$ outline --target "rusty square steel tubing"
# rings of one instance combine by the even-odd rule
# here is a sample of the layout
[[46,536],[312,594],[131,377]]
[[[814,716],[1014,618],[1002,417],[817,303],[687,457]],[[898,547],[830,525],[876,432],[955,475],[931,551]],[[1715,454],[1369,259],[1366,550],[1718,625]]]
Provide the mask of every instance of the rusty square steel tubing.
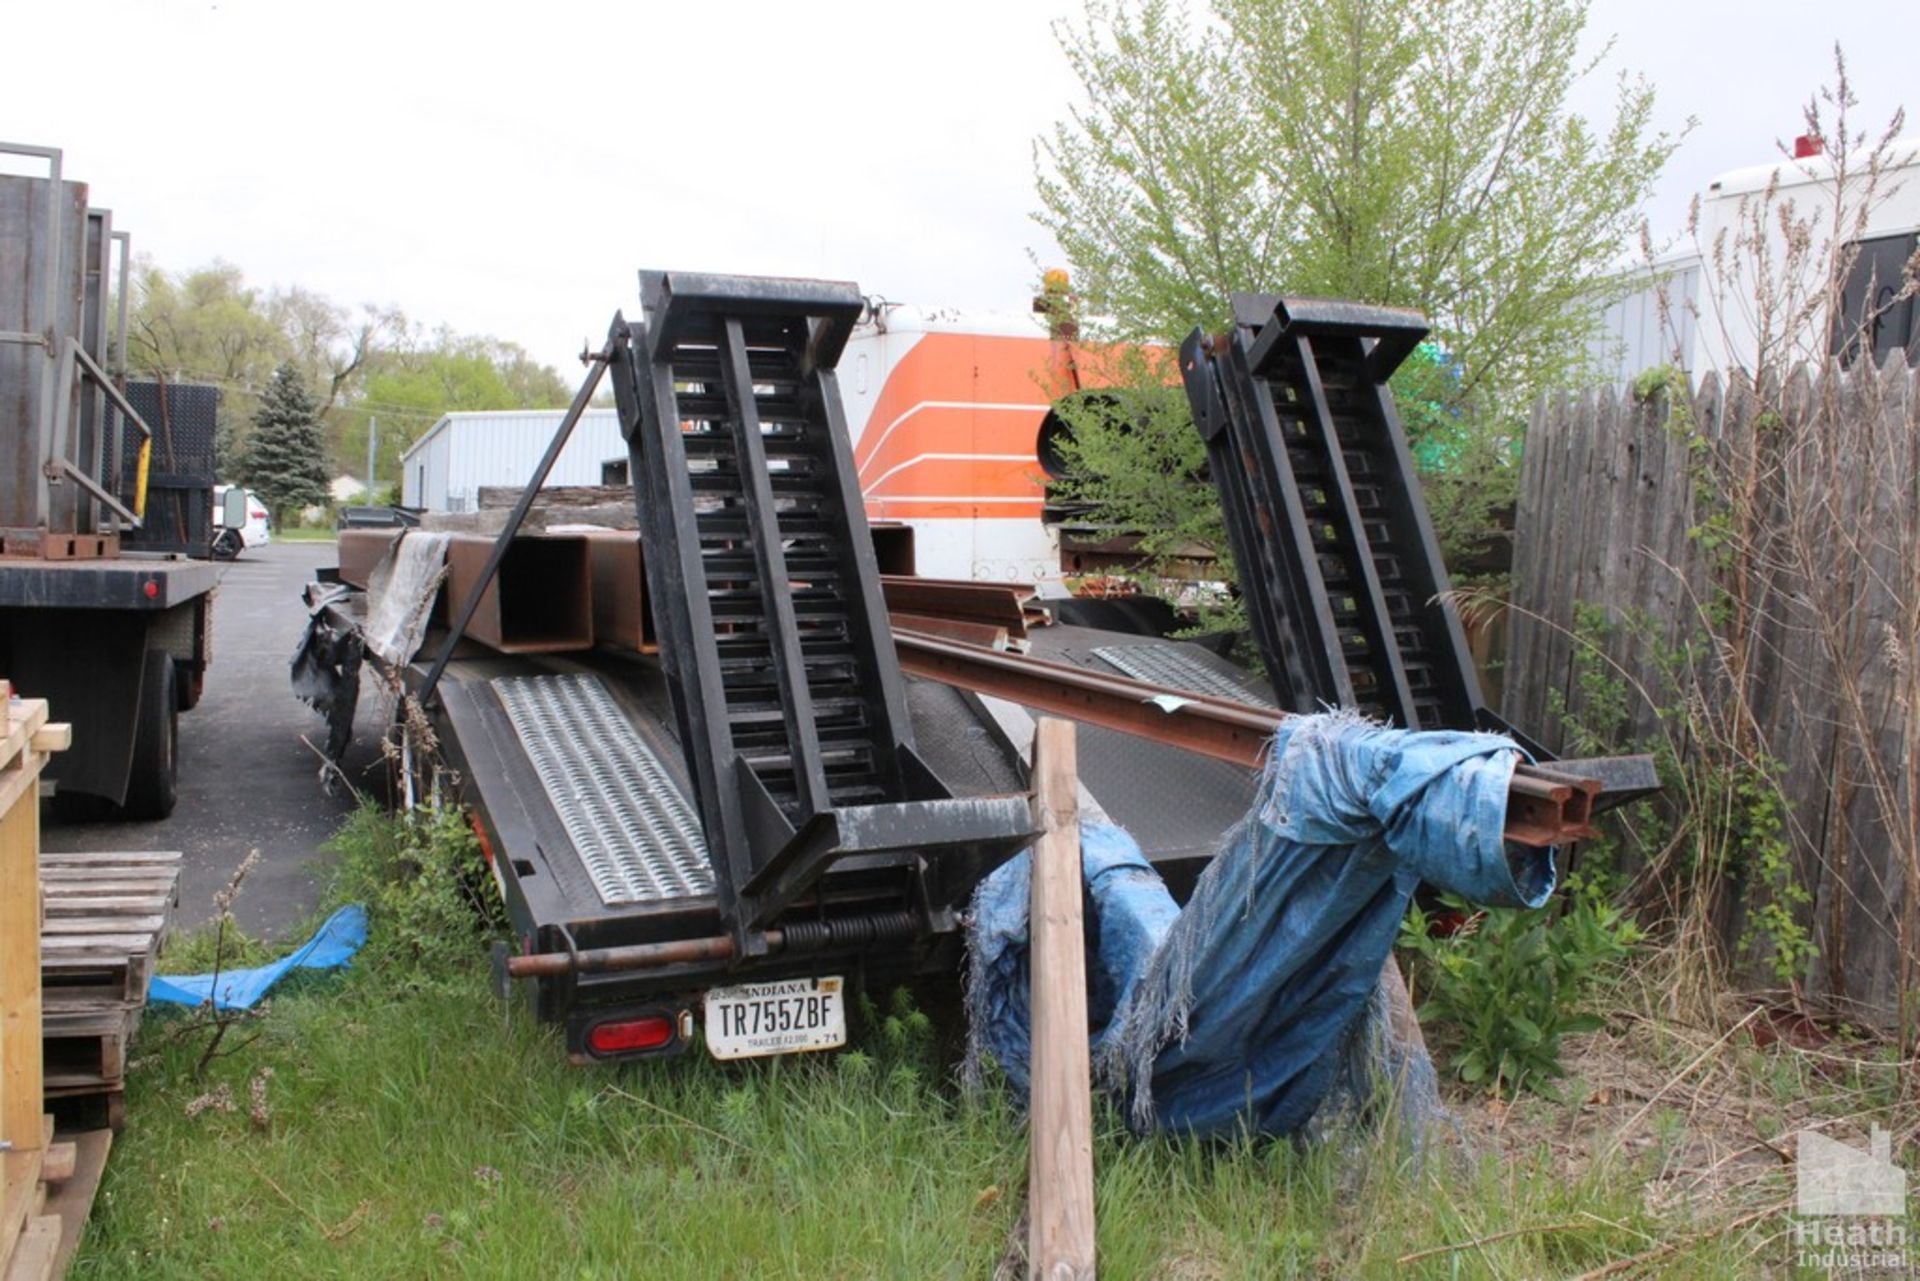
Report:
[[656,653],[659,647],[654,635],[653,621],[646,596],[644,556],[638,531],[592,531],[582,535],[588,540],[592,583],[592,613],[594,640],[598,644],[641,653]]
[[[594,645],[592,582],[589,541],[584,535],[522,535],[512,539],[496,575],[483,592],[467,629],[468,636],[504,653],[547,653],[586,650]],[[483,576],[496,540],[484,536],[456,535],[449,539],[447,592],[451,601],[465,601]]]
[[341,582],[362,589],[366,589],[372,571],[404,531],[392,528],[372,529],[349,529],[340,530],[338,538],[338,575]]

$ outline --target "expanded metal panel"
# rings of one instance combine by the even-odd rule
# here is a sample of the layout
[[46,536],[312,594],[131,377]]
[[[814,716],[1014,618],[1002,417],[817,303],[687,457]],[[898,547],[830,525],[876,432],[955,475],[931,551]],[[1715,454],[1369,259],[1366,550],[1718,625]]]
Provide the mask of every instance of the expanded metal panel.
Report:
[[1211,667],[1189,647],[1162,643],[1095,647],[1091,652],[1122,674],[1135,679],[1190,692],[1224,698],[1257,706],[1273,708],[1272,702]]
[[[153,382],[132,382],[127,387],[128,400],[154,433],[149,472],[147,508],[143,528],[126,533],[125,544],[145,550],[208,555],[212,536],[212,488],[216,479],[215,448],[221,393],[217,387],[186,384],[164,385]],[[121,424],[120,474],[115,486],[116,493],[131,496],[135,490],[140,434],[129,424]],[[108,414],[109,439],[118,412]]]
[[583,674],[499,677],[491,682],[549,799],[603,903],[612,906],[666,901],[713,894],[714,882],[698,817],[681,795],[670,774],[595,677]]

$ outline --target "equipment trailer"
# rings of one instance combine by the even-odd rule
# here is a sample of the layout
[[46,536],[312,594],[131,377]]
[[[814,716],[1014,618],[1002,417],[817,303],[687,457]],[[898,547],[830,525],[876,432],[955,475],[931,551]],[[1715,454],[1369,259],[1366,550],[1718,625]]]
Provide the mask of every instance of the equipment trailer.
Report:
[[[63,180],[57,149],[0,144],[0,151],[46,162],[47,178],[0,175],[0,442],[0,671],[26,696],[44,698],[73,729],[73,748],[52,759],[45,773],[57,796],[90,796],[130,818],[155,819],[171,813],[175,798],[177,714],[197,703],[211,652],[211,605],[219,571],[202,561],[122,551],[121,539],[144,526],[153,432],[128,399],[124,373],[108,374],[109,356],[124,357],[128,234],[113,231],[110,212],[89,207],[86,185]],[[109,348],[109,269],[116,244],[120,247],[117,331]]]
[[[616,317],[594,367],[504,529],[490,543],[412,531],[387,552],[389,594],[414,555],[446,556],[450,620],[388,666],[425,709],[505,898],[516,941],[495,955],[500,987],[527,979],[539,1015],[563,1023],[576,1061],[678,1052],[689,1043],[701,1009],[708,1048],[723,1058],[824,1047],[844,1037],[844,986],[957,968],[961,917],[978,880],[1033,837],[1022,755],[1033,725],[1020,703],[1081,719],[1080,773],[1099,815],[1121,822],[1180,895],[1249,806],[1258,755],[1281,718],[1325,699],[1355,702],[1362,658],[1421,692],[1403,703],[1367,702],[1405,724],[1467,728],[1482,710],[1440,570],[1384,385],[1391,347],[1364,333],[1341,336],[1374,363],[1340,371],[1340,404],[1372,407],[1329,428],[1371,477],[1343,534],[1240,517],[1254,510],[1300,508],[1300,480],[1274,453],[1235,448],[1265,490],[1249,499],[1223,483],[1240,563],[1289,578],[1291,596],[1258,595],[1259,641],[1280,693],[1203,646],[1063,625],[1035,631],[1028,659],[890,626],[833,371],[862,301],[852,284],[644,272],[640,322]],[[601,374],[612,377],[634,483],[640,536],[622,579],[576,569],[567,535],[515,536]],[[1548,845],[1584,834],[1597,788],[1582,780],[1522,770],[1509,801],[1508,838]],[[324,588],[308,643],[316,669],[356,676],[368,598]],[[628,620],[651,606],[651,634],[628,623],[599,645],[552,620],[580,613],[572,595],[583,578]],[[1240,342],[1291,332],[1271,299]],[[1293,622],[1292,600],[1309,601],[1326,628],[1318,637]],[[1200,428],[1215,439],[1230,422],[1203,400]],[[1239,406],[1272,390],[1214,381]],[[1286,564],[1289,541],[1319,550],[1312,564]],[[1292,668],[1302,644],[1319,647],[1311,677]],[[1188,361],[1198,394],[1209,376],[1198,347]],[[547,620],[510,639],[507,620]],[[467,638],[478,617],[490,644]],[[1348,597],[1372,582],[1369,605]]]

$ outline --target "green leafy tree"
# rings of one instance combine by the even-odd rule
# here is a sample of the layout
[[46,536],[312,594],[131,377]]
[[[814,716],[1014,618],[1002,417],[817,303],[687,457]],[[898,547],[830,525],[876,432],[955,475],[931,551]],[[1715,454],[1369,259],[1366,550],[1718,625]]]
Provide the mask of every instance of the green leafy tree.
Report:
[[[1214,0],[1200,18],[1168,0],[1089,0],[1083,23],[1061,23],[1056,32],[1084,93],[1080,104],[1036,144],[1038,221],[1050,231],[1071,264],[1078,307],[1108,339],[1174,344],[1195,325],[1223,326],[1232,291],[1260,289],[1416,307],[1432,321],[1434,342],[1396,378],[1395,390],[1431,478],[1465,492],[1439,495],[1456,553],[1510,496],[1512,446],[1521,412],[1540,391],[1579,379],[1587,369],[1586,341],[1615,289],[1613,269],[1637,240],[1638,211],[1677,139],[1652,128],[1653,92],[1643,81],[1622,79],[1612,118],[1597,126],[1568,109],[1569,90],[1595,66],[1578,58],[1586,0],[1439,0],[1417,5],[1377,0]],[[1146,430],[1192,433],[1175,405],[1144,420],[1086,411],[1068,419],[1080,442],[1076,482],[1101,516],[1119,517],[1105,496],[1124,490],[1153,511],[1152,531],[1204,525],[1214,497],[1204,486],[1167,486],[1127,462],[1140,451],[1110,438]],[[1144,451],[1159,458],[1182,452],[1171,442]]]
[[487,337],[461,335],[443,327],[429,337],[417,335],[401,350],[387,354],[345,410],[340,459],[351,474],[359,475],[364,470],[369,419],[378,419],[376,474],[391,482],[399,477],[399,457],[447,412],[555,408],[569,404],[573,391],[551,367],[539,363],[517,344]]
[[277,367],[262,391],[249,434],[237,464],[242,482],[258,493],[272,513],[276,527],[284,527],[286,514],[291,510],[327,502],[330,473],[323,437],[319,407],[298,370],[288,362]]
[[247,284],[240,267],[221,261],[187,272],[174,274],[143,258],[134,273],[127,347],[128,362],[137,377],[174,382],[209,383],[222,389],[218,466],[222,475],[233,475],[263,391],[279,365],[290,362],[310,387],[318,388],[324,436],[331,443],[338,442],[338,406],[352,396],[406,329],[398,311],[367,306],[356,313],[301,285],[262,291]]

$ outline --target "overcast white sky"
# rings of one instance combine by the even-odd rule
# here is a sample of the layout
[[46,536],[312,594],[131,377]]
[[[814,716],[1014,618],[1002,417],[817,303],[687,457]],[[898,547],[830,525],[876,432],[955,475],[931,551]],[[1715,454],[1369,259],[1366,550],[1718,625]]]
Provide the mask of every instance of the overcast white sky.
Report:
[[[1023,308],[1033,276],[1029,254],[1050,260],[1045,236],[1031,221],[1031,140],[1064,112],[1075,89],[1049,29],[1077,0],[982,0],[934,5],[902,0],[463,4],[111,0],[78,10],[40,0],[5,0],[0,15],[9,47],[0,79],[0,139],[64,147],[69,175],[87,181],[140,251],[177,270],[225,257],[258,285],[301,283],[345,303],[395,303],[417,321],[516,340],[573,378],[572,354],[636,296],[635,268],[652,266],[849,278],[894,300],[1006,310]],[[1709,3],[1698,0],[1593,0],[1593,48],[1615,37],[1609,68],[1642,71],[1658,86],[1662,124],[1699,120],[1649,212],[1657,231],[1678,229],[1690,194],[1723,170],[1772,159],[1775,142],[1799,132],[1799,106],[1830,74],[1833,41],[1846,45],[1865,120],[1880,122],[1909,95],[1920,16],[1911,0]],[[1605,72],[1578,97],[1581,110],[1605,112],[1614,88]]]

